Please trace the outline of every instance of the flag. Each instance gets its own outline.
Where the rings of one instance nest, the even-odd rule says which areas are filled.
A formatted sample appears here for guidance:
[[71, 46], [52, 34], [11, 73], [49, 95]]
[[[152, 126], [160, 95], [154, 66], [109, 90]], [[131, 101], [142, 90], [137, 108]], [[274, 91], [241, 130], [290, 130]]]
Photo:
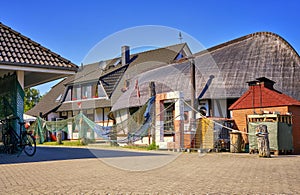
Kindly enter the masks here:
[[136, 80], [135, 84], [135, 88], [137, 93], [137, 97], [140, 98], [140, 92], [138, 84], [138, 80]]
[[78, 107], [81, 109], [81, 106], [82, 102], [77, 102]]

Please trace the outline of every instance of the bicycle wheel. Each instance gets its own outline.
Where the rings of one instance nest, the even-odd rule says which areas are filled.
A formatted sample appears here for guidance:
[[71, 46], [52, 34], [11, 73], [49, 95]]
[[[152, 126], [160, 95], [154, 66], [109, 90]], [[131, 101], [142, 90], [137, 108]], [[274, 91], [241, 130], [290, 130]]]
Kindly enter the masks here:
[[15, 153], [17, 149], [16, 150], [17, 143], [17, 139], [13, 136], [10, 134], [6, 133], [3, 138], [4, 151], [9, 154], [11, 154]]
[[4, 152], [7, 153], [11, 153], [9, 152], [10, 150], [10, 143], [9, 145], [10, 141], [10, 136], [9, 135], [5, 133], [4, 135], [3, 133], [2, 140], [4, 147]]
[[33, 156], [35, 154], [36, 150], [36, 143], [35, 138], [31, 135], [26, 134], [23, 138], [24, 142], [24, 150], [25, 154], [29, 156]]

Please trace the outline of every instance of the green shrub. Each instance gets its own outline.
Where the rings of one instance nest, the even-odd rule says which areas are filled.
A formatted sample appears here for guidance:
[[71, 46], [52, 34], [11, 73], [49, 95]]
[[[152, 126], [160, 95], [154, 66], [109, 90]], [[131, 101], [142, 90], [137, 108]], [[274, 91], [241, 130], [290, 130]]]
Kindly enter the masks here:
[[155, 150], [159, 149], [159, 146], [155, 144], [157, 143], [153, 142], [147, 147], [147, 150]]

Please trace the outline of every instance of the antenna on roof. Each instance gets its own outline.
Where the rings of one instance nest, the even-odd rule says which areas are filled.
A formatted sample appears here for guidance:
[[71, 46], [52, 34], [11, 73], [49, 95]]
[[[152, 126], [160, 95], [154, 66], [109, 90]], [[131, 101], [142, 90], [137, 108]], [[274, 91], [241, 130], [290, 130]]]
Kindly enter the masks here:
[[183, 37], [182, 38], [182, 34], [183, 33], [179, 32], [179, 38], [177, 38], [181, 41], [179, 42], [182, 43]]
[[107, 64], [106, 63], [106, 62], [101, 60], [100, 62], [99, 60], [99, 67], [102, 71], [105, 70]]

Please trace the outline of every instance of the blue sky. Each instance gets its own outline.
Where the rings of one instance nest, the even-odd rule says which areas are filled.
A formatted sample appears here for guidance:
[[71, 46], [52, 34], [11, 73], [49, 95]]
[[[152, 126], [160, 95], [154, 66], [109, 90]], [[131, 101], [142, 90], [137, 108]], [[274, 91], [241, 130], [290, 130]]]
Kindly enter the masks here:
[[[285, 1], [280, 1], [276, 0], [264, 1], [254, 0], [250, 1], [212, 0], [208, 1], [194, 0], [187, 1], [169, 0], [160, 1], [160, 0], [143, 1], [139, 0], [117, 1], [112, 0], [108, 1], [92, 0], [47, 0], [42, 1], [34, 0], [11, 0], [1, 2], [0, 11], [0, 21], [26, 36], [79, 65], [87, 54], [98, 42], [111, 35], [119, 31], [137, 26], [148, 25], [157, 25], [170, 27], [187, 33], [199, 41], [207, 48], [258, 31], [270, 31], [278, 34], [288, 41], [296, 50], [299, 54], [300, 50], [300, 4], [297, 0]], [[43, 93], [49, 89], [49, 83], [48, 85], [38, 89]], [[174, 44], [178, 43], [178, 39], [174, 37]], [[168, 39], [167, 45], [170, 43]]]

